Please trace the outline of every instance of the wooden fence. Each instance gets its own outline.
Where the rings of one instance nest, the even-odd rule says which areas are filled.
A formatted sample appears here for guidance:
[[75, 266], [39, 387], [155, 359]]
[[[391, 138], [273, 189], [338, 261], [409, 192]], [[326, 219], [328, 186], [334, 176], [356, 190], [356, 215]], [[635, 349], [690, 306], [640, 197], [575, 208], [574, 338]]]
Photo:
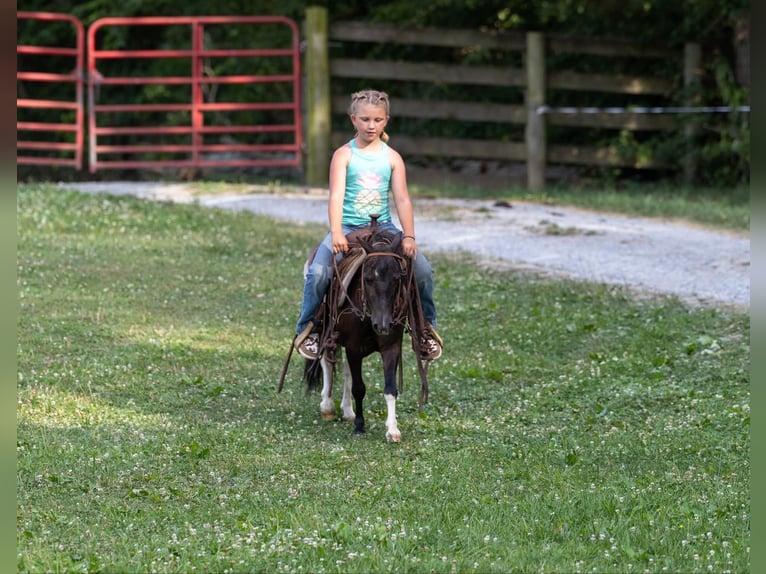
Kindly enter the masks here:
[[[630, 41], [572, 37], [533, 32], [503, 33], [453, 29], [409, 29], [387, 24], [328, 22], [326, 8], [307, 8], [305, 26], [306, 179], [309, 184], [326, 185], [330, 151], [350, 137], [350, 125], [345, 118], [350, 90], [339, 91], [336, 87], [354, 85], [354, 90], [373, 87], [393, 93], [402, 82], [422, 87], [411, 92], [425, 97], [392, 97], [392, 143], [406, 158], [411, 181], [490, 183], [523, 183], [536, 190], [553, 178], [556, 165], [625, 167], [639, 169], [677, 169], [650, 158], [624, 154], [614, 145], [598, 146], [557, 143], [548, 133], [555, 128], [571, 130], [604, 129], [637, 133], [679, 129], [671, 116], [656, 114], [595, 112], [586, 114], [557, 112], [541, 113], [541, 107], [552, 101], [566, 101], [566, 94], [590, 92], [616, 95], [625, 106], [636, 105], [637, 97], [656, 105], [679, 105], [673, 95], [699, 81], [700, 55], [699, 45], [689, 44], [684, 52], [648, 47]], [[546, 70], [547, 57], [565, 54], [678, 62], [678, 78], [592, 73], [570, 69]], [[397, 132], [399, 118], [410, 118], [412, 125], [433, 120], [492, 125], [504, 135], [495, 138], [421, 136], [417, 130]], [[447, 49], [464, 53], [483, 51], [508, 54], [511, 64], [446, 64], [426, 60], [408, 61], [401, 54], [412, 47]], [[490, 90], [499, 95], [499, 102], [439, 99], [444, 87], [462, 86], [465, 93]], [[448, 159], [478, 164], [474, 173], [456, 173], [444, 168], [423, 168], [409, 158], [433, 158], [432, 164]], [[480, 173], [487, 162], [518, 164], [520, 180], [504, 175], [499, 178]], [[347, 52], [375, 51], [375, 59], [348, 57]], [[353, 46], [340, 56], [333, 56], [333, 46]], [[686, 163], [686, 175], [693, 178], [694, 158]]]

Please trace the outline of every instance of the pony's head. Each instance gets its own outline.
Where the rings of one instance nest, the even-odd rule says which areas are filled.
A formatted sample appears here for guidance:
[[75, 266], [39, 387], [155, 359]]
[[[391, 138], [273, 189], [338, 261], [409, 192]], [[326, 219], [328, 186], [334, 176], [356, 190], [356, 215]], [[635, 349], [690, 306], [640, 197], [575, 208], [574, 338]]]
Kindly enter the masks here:
[[365, 309], [365, 314], [369, 316], [373, 329], [377, 335], [388, 336], [397, 319], [396, 312], [401, 306], [400, 296], [402, 282], [407, 273], [407, 260], [401, 253], [402, 234], [394, 234], [383, 231], [377, 231], [371, 235], [369, 239], [361, 242], [362, 246], [367, 253], [361, 269], [361, 279]]

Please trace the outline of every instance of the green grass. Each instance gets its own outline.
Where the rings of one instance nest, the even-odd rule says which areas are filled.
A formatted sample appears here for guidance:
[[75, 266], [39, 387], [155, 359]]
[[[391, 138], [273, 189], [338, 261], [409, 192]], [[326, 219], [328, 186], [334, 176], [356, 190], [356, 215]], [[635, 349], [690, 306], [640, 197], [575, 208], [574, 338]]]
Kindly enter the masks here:
[[745, 187], [733, 189], [681, 189], [677, 188], [636, 186], [619, 189], [600, 189], [556, 188], [537, 193], [522, 192], [518, 195], [531, 201], [574, 206], [590, 210], [620, 213], [644, 217], [675, 220], [684, 220], [710, 227], [736, 231], [748, 231], [750, 224], [750, 199], [749, 188]]
[[745, 572], [750, 570], [749, 318], [746, 313], [686, 306], [673, 299], [635, 301], [618, 289], [482, 269], [462, 257], [432, 257], [445, 355], [430, 368], [430, 403], [418, 412], [418, 376], [411, 350], [404, 355], [405, 389], [398, 406], [402, 443], [387, 443], [379, 358], [366, 361], [368, 434], [354, 439], [348, 422], [320, 420], [317, 395], [305, 395], [300, 383], [301, 363], [294, 357], [282, 395], [275, 393], [298, 313], [303, 258], [321, 235], [322, 227], [283, 225], [253, 214], [66, 192], [43, 186], [20, 186], [18, 193], [18, 243], [17, 564], [25, 572]]

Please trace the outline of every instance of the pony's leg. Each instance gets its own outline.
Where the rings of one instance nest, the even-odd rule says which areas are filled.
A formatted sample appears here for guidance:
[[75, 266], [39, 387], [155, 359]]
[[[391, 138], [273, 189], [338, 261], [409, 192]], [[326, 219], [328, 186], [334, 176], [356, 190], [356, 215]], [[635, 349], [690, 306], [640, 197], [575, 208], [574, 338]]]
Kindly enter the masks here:
[[347, 359], [344, 362], [344, 370], [343, 377], [344, 381], [343, 390], [343, 394], [341, 403], [341, 407], [343, 414], [343, 419], [349, 422], [353, 422], [355, 418], [355, 414], [352, 403], [352, 377], [349, 365]]
[[354, 434], [359, 435], [365, 433], [365, 422], [364, 417], [363, 402], [366, 392], [366, 388], [362, 376], [362, 356], [347, 354], [348, 367], [351, 375], [351, 389], [354, 401], [355, 412], [354, 423]]
[[321, 393], [320, 412], [323, 419], [328, 420], [332, 420], [335, 415], [335, 406], [332, 397], [333, 371], [333, 365], [322, 355], [320, 362], [323, 374], [323, 387]]
[[386, 440], [398, 443], [401, 439], [401, 434], [399, 430], [396, 415], [396, 404], [398, 393], [396, 375], [402, 348], [399, 348], [397, 353], [395, 349], [387, 351], [383, 354], [384, 375], [385, 381], [384, 396], [387, 406], [386, 433]]
[[389, 394], [383, 394], [387, 404], [388, 412], [386, 422], [386, 440], [393, 442], [401, 442], [401, 432], [399, 431], [396, 416], [396, 406], [397, 396]]

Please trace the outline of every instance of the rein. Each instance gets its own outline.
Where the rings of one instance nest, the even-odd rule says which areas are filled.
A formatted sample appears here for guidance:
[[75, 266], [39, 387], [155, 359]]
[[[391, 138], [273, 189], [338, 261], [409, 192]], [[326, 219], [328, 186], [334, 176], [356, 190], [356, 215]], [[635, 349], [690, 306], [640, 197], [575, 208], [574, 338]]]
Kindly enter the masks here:
[[[404, 324], [407, 318], [408, 310], [407, 285], [409, 285], [413, 277], [414, 266], [408, 264], [407, 259], [401, 255], [393, 252], [367, 252], [360, 269], [357, 271], [363, 278], [364, 269], [371, 258], [386, 257], [392, 257], [396, 259], [399, 264], [400, 274], [396, 279], [398, 286], [398, 292], [394, 303], [393, 318], [393, 323], [396, 325]], [[345, 298], [351, 311], [361, 320], [370, 314], [367, 308], [367, 297], [364, 279], [360, 280], [361, 300], [361, 308], [355, 304], [354, 300], [344, 293], [337, 299]], [[338, 318], [345, 311], [336, 309], [332, 316]], [[337, 262], [334, 261], [334, 272], [338, 274]], [[408, 276], [407, 282], [402, 282], [402, 277]]]

